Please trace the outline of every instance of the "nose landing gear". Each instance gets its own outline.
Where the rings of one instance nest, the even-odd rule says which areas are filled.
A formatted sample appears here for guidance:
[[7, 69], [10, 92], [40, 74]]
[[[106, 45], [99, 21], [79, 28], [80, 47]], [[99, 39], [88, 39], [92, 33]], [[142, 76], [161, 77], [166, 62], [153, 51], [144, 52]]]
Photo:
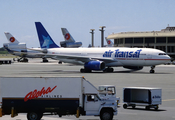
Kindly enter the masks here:
[[151, 66], [150, 74], [151, 73], [155, 73], [154, 69], [155, 67], [156, 66]]

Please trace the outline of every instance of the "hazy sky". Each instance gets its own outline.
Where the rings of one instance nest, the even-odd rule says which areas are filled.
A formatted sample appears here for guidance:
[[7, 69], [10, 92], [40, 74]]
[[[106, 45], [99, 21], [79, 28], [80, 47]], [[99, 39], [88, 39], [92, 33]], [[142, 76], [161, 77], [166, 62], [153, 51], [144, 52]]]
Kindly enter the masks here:
[[[175, 26], [175, 0], [0, 0], [0, 47], [2, 47], [4, 43], [8, 42], [3, 32], [10, 32], [18, 41], [27, 43], [27, 47], [39, 47], [39, 43], [37, 34], [34, 22], [41, 22], [47, 30], [50, 35], [55, 42], [59, 45], [60, 41], [64, 40], [61, 30], [62, 27], [67, 28], [68, 30], [76, 41], [81, 41], [86, 48], [91, 42], [91, 38], [90, 29], [95, 29], [94, 40], [95, 38], [95, 46], [101, 46], [101, 34], [99, 30], [99, 26], [106, 26], [105, 31], [105, 37], [112, 33], [115, 33], [131, 31], [158, 31], [165, 28], [168, 24], [171, 26]], [[104, 43], [106, 44], [106, 40]]]

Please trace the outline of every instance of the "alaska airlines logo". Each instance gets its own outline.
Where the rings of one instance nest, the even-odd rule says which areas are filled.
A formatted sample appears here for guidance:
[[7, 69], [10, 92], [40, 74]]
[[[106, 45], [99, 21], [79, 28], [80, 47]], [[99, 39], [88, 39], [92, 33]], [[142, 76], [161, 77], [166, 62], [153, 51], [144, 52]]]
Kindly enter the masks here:
[[110, 51], [105, 51], [105, 54], [104, 52], [103, 57], [110, 57], [113, 55], [111, 54], [115, 52], [115, 57], [118, 58], [139, 58], [140, 53], [142, 50], [141, 49], [136, 51], [121, 51], [118, 49], [114, 51], [108, 50]]
[[25, 96], [24, 100], [25, 102], [32, 99], [37, 98], [40, 96], [50, 93], [58, 86], [55, 86], [55, 87], [51, 89], [49, 86], [46, 91], [44, 86], [41, 90], [42, 91], [37, 91], [37, 89], [35, 89], [35, 90], [30, 92]]
[[53, 44], [53, 43], [50, 37], [48, 36], [46, 37], [42, 35], [42, 36], [44, 40], [43, 44], [42, 45], [43, 49], [44, 47], [49, 48], [50, 45]]
[[10, 42], [14, 42], [15, 40], [14, 36], [13, 38], [12, 36], [10, 39]]
[[68, 32], [65, 36], [65, 39], [68, 40], [70, 39], [70, 34]]

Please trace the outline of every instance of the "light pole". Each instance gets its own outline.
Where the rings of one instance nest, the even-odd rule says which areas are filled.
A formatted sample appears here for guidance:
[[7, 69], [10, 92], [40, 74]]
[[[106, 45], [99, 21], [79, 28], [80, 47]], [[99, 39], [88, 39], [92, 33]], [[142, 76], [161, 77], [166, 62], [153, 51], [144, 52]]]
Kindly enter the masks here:
[[104, 28], [106, 28], [106, 26], [100, 26], [101, 29], [98, 30], [101, 31], [101, 47], [104, 47]]
[[92, 35], [92, 39], [91, 44], [93, 48], [94, 46], [94, 30], [96, 29], [89, 29], [92, 31], [90, 32]]

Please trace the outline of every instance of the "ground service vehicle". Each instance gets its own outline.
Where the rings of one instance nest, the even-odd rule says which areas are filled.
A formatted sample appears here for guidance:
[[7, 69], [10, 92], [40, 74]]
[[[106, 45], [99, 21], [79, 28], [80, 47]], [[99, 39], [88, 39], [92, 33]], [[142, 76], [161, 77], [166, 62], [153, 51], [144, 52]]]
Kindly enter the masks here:
[[76, 115], [76, 117], [83, 116], [100, 116], [101, 120], [112, 120], [113, 115], [117, 115], [117, 104], [115, 100], [100, 99], [98, 89], [94, 86], [88, 81], [83, 78], [85, 77], [13, 77], [1, 77], [0, 80], [0, 118], [4, 115], [11, 115], [11, 117], [15, 117], [19, 113], [27, 113], [28, 120], [40, 120], [46, 113], [51, 115], [56, 113], [60, 117], [64, 115]]
[[132, 108], [135, 108], [137, 106], [145, 106], [146, 109], [155, 108], [153, 109], [158, 110], [159, 106], [162, 102], [162, 90], [160, 88], [156, 88], [140, 87], [125, 87], [127, 88], [123, 88], [123, 102], [126, 104], [123, 104], [123, 108], [125, 108], [125, 110], [128, 106], [132, 106]]

